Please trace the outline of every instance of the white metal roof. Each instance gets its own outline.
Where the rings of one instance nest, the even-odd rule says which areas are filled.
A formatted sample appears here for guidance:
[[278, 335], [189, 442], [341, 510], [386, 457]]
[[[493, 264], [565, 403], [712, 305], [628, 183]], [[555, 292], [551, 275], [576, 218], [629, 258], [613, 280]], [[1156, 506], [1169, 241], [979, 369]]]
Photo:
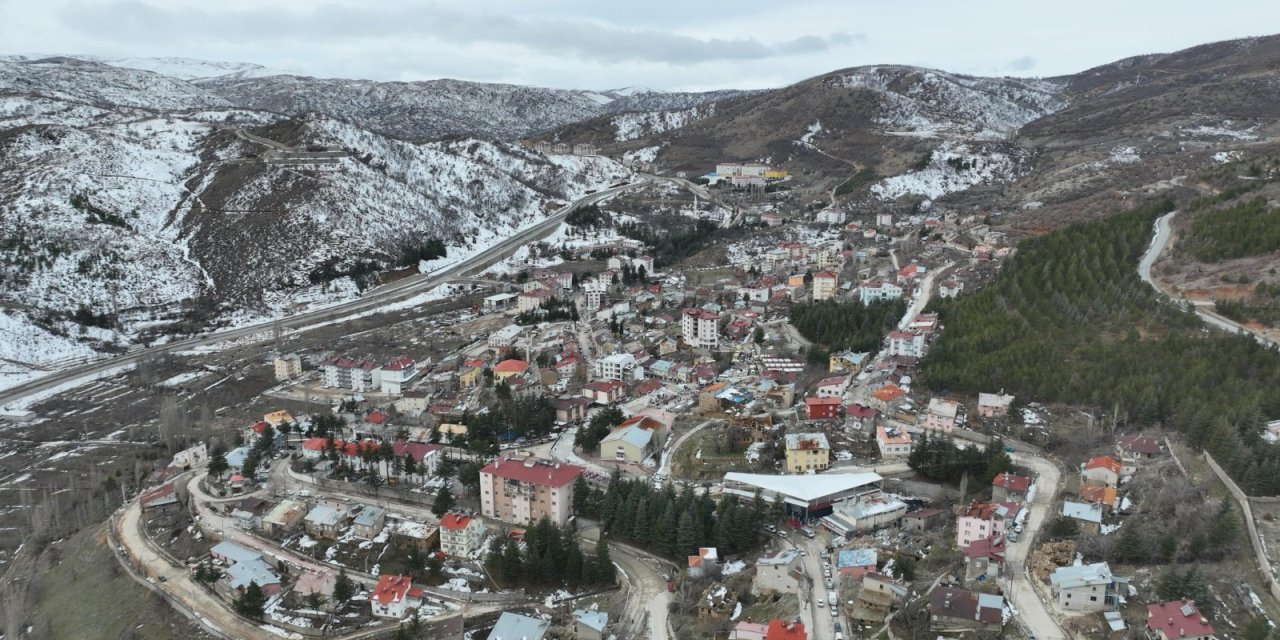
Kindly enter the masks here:
[[761, 488], [761, 489], [800, 500], [809, 501], [879, 482], [883, 479], [878, 473], [870, 472], [843, 474], [786, 475], [754, 474], [731, 472], [725, 475], [725, 482], [737, 482]]

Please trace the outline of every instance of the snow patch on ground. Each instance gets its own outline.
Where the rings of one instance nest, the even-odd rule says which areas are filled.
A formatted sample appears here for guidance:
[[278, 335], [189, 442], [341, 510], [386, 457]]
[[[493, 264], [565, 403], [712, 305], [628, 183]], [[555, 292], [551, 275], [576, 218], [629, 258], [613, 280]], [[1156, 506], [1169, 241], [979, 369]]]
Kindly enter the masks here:
[[611, 120], [616, 132], [615, 141], [622, 142], [638, 139], [683, 127], [695, 121], [715, 115], [716, 105], [712, 102], [687, 109], [664, 111], [654, 111], [619, 114]]
[[1114, 148], [1109, 159], [1111, 163], [1122, 164], [1134, 163], [1139, 162], [1141, 158], [1135, 147], [1129, 146], [1123, 146]]
[[883, 179], [871, 187], [872, 195], [882, 201], [891, 201], [907, 195], [920, 195], [932, 200], [947, 194], [962, 191], [979, 184], [996, 184], [1014, 179], [1017, 175], [1021, 158], [1013, 156], [998, 148], [977, 146], [947, 141], [933, 151], [926, 167], [920, 170]]
[[661, 148], [660, 146], [650, 146], [634, 150], [624, 152], [622, 159], [625, 164], [644, 163], [650, 163], [655, 160]]
[[1231, 128], [1234, 122], [1226, 119], [1220, 126], [1204, 125], [1182, 128], [1181, 132], [1186, 135], [1196, 137], [1208, 137], [1227, 138], [1244, 141], [1257, 140], [1258, 136], [1255, 132], [1258, 127], [1254, 125], [1244, 129], [1235, 129]]
[[799, 140], [802, 144], [809, 145], [811, 144], [814, 137], [824, 129], [819, 121], [816, 121], [806, 128], [806, 133], [801, 136]]
[[746, 562], [739, 560], [724, 563], [721, 570], [722, 576], [730, 576], [738, 573], [742, 571], [746, 568]]

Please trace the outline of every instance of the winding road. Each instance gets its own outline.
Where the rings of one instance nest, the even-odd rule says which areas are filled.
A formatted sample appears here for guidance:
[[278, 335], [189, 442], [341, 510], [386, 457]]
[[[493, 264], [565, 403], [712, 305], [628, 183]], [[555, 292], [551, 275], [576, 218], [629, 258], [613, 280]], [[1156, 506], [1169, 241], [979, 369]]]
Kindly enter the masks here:
[[[1162, 254], [1172, 236], [1171, 221], [1178, 211], [1173, 211], [1158, 218], [1154, 223], [1152, 242], [1140, 261], [1138, 267], [1138, 274], [1140, 278], [1154, 288], [1157, 292], [1174, 301], [1181, 303], [1186, 301], [1172, 295], [1160, 287], [1151, 274], [1152, 267]], [[1244, 333], [1252, 336], [1262, 345], [1268, 347], [1276, 347], [1276, 342], [1262, 334], [1223, 316], [1213, 311], [1211, 302], [1203, 301], [1190, 303], [1197, 315], [1208, 324], [1222, 330], [1232, 333]]]
[[89, 382], [99, 376], [119, 371], [121, 367], [132, 365], [155, 354], [212, 345], [232, 340], [251, 339], [257, 336], [262, 340], [268, 339], [276, 325], [285, 330], [304, 330], [311, 325], [337, 320], [347, 316], [376, 310], [384, 306], [399, 302], [492, 265], [509, 256], [522, 246], [551, 234], [570, 212], [582, 206], [589, 205], [649, 183], [651, 178], [645, 177], [634, 182], [589, 194], [564, 206], [537, 223], [526, 227], [501, 242], [462, 261], [428, 274], [413, 275], [373, 289], [359, 299], [277, 320], [192, 337], [63, 370], [25, 383], [0, 392], [0, 408], [29, 396], [57, 389], [66, 389]]

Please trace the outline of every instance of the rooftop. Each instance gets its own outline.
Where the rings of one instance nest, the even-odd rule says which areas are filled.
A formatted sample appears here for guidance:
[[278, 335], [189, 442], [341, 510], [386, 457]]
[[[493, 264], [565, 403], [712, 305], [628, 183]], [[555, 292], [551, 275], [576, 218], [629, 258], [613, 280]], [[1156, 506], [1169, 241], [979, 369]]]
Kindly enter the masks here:
[[545, 620], [508, 612], [503, 612], [487, 638], [487, 640], [541, 640], [550, 628], [550, 622]]
[[489, 474], [509, 480], [559, 487], [570, 483], [582, 472], [582, 468], [575, 465], [530, 457], [515, 456], [508, 454], [490, 463], [481, 470], [481, 474]]
[[1086, 586], [1101, 585], [1109, 585], [1114, 581], [1109, 565], [1105, 562], [1090, 564], [1076, 564], [1056, 569], [1050, 576], [1050, 583], [1057, 587], [1067, 589]]
[[1191, 600], [1174, 600], [1162, 603], [1148, 605], [1148, 613], [1147, 624], [1149, 629], [1161, 632], [1165, 638], [1192, 638], [1214, 635], [1214, 629]]
[[[799, 434], [786, 434], [786, 446], [787, 450], [829, 450], [830, 446], [824, 433], [801, 433]], [[838, 403], [840, 399], [831, 399]]]
[[860, 488], [880, 482], [883, 478], [874, 472], [803, 475], [779, 475], [730, 472], [725, 475], [725, 483], [734, 482], [760, 488], [768, 492], [807, 502]]

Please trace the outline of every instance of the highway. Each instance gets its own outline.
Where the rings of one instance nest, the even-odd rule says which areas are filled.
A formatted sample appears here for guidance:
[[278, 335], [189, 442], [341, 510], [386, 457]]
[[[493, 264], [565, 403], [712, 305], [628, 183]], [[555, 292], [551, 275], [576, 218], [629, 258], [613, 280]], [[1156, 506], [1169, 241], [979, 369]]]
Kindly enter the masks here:
[[[1172, 235], [1171, 221], [1178, 211], [1173, 211], [1162, 216], [1155, 221], [1153, 228], [1153, 236], [1151, 244], [1138, 265], [1138, 275], [1142, 280], [1150, 285], [1159, 293], [1177, 302], [1187, 302], [1173, 296], [1158, 285], [1151, 275], [1151, 269], [1161, 255]], [[1275, 347], [1277, 343], [1265, 336], [1219, 314], [1214, 311], [1211, 303], [1204, 301], [1190, 303], [1195, 312], [1203, 321], [1212, 326], [1231, 333], [1243, 333], [1253, 336], [1262, 346]]]
[[[372, 289], [359, 299], [281, 319], [278, 323], [282, 330], [305, 330], [308, 326], [379, 308], [408, 298], [490, 266], [507, 257], [525, 244], [545, 237], [554, 231], [569, 213], [579, 207], [595, 203], [648, 183], [651, 179], [646, 177], [631, 183], [603, 190], [583, 197], [562, 207], [539, 222], [522, 229], [504, 241], [455, 264], [428, 274], [418, 274]], [[260, 334], [263, 341], [268, 338], [277, 322], [271, 320], [263, 323], [208, 333], [59, 371], [0, 392], [0, 408], [29, 396], [65, 385], [89, 382], [97, 376], [140, 361], [157, 353], [207, 346], [231, 340], [248, 339]]]

